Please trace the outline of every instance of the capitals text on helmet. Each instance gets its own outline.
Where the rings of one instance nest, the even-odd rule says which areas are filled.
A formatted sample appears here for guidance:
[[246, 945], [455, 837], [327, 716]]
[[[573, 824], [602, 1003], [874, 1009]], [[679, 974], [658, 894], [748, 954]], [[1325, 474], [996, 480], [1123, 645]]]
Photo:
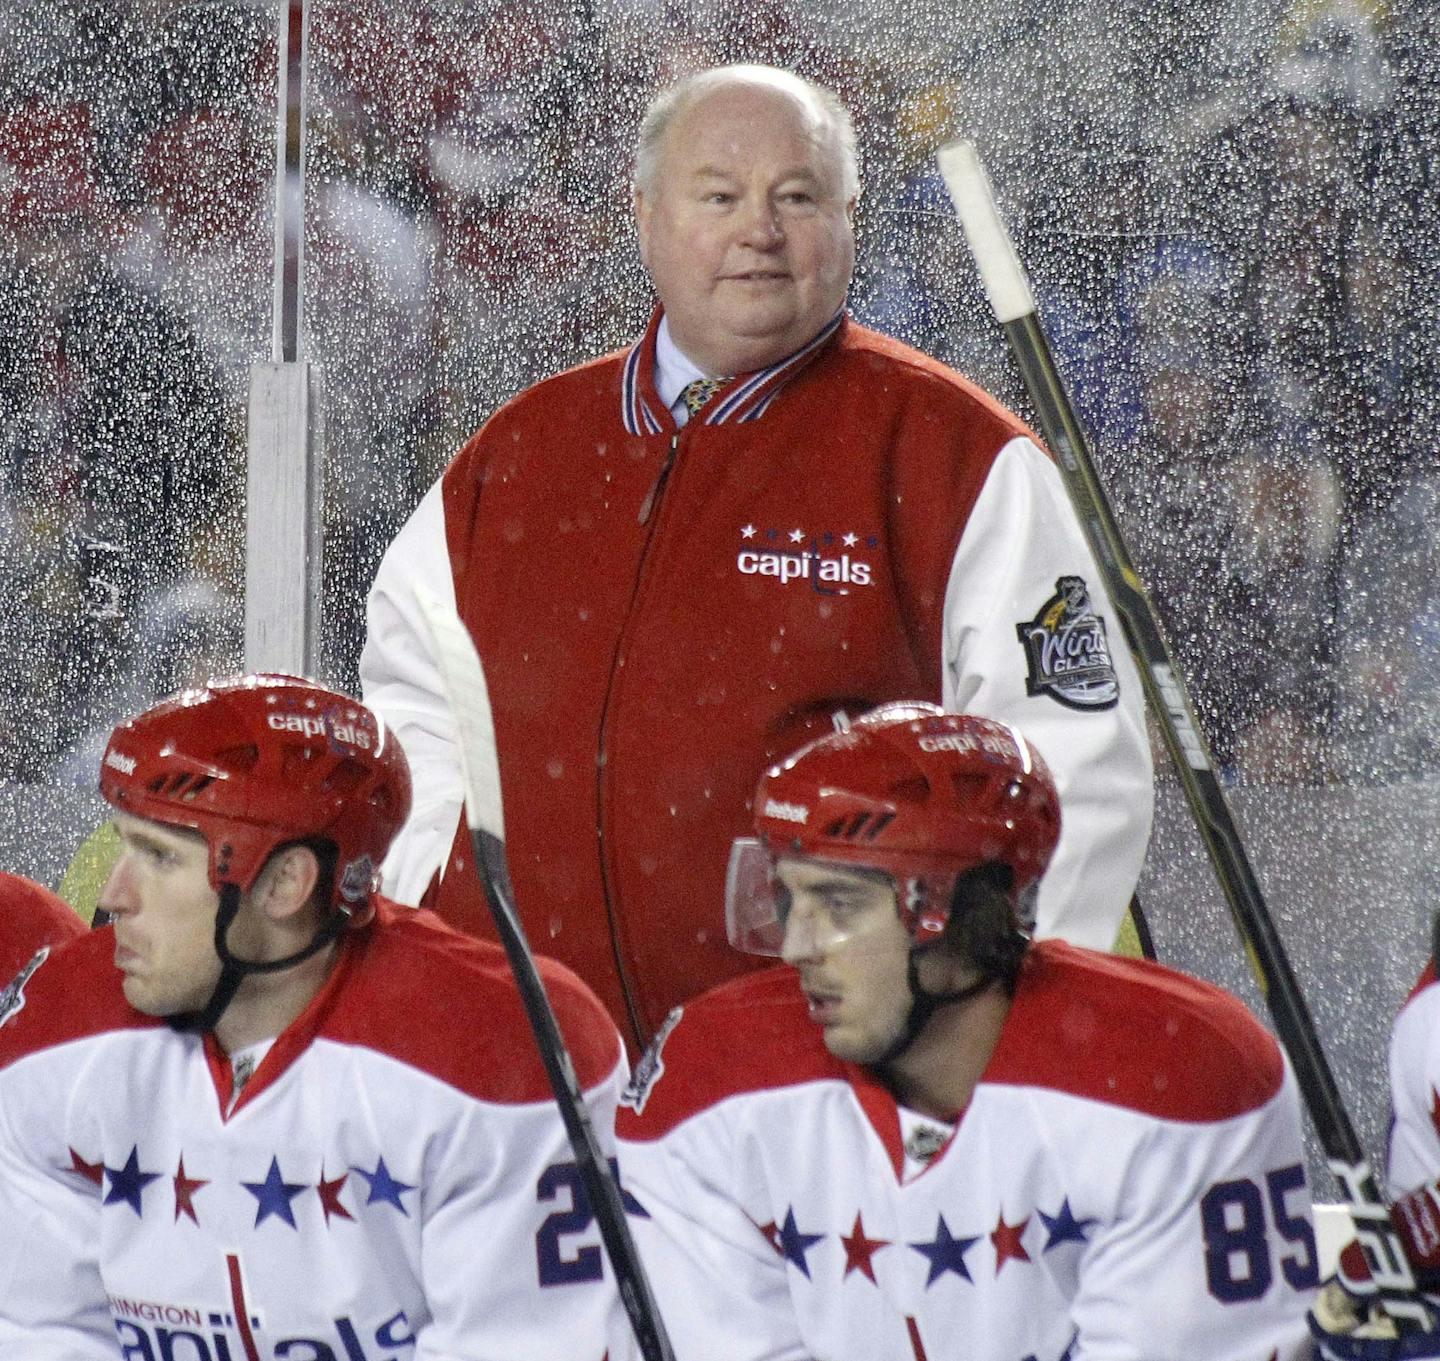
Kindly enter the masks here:
[[321, 715], [274, 712], [267, 715], [267, 724], [274, 730], [295, 733], [305, 736], [327, 736], [335, 742], [369, 750], [373, 744], [372, 735], [362, 726], [336, 717], [329, 713]]
[[918, 740], [919, 749], [928, 753], [945, 752], [966, 753], [977, 750], [1005, 758], [1013, 756], [1016, 750], [1012, 741], [1000, 734], [984, 732], [980, 733], [951, 733], [921, 736]]

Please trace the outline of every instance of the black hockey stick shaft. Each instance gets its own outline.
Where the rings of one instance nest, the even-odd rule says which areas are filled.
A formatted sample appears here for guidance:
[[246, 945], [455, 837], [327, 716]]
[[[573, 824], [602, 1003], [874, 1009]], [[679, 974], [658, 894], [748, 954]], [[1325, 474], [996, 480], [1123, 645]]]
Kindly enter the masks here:
[[502, 945], [506, 953], [575, 1158], [584, 1189], [614, 1271], [618, 1291], [645, 1361], [674, 1361], [674, 1354], [648, 1278], [628, 1227], [620, 1186], [605, 1162], [572, 1060], [539, 973], [515, 905], [506, 856], [493, 723], [483, 667], [467, 630], [453, 611], [428, 596], [420, 602], [434, 642], [444, 689], [458, 729], [465, 779], [465, 805], [478, 874]]
[[495, 923], [515, 976], [573, 1150], [585, 1190], [616, 1275], [617, 1285], [645, 1361], [673, 1361], [673, 1352], [645, 1272], [626, 1221], [622, 1195], [603, 1158], [573, 1065], [550, 1005], [514, 905], [502, 840], [482, 828], [471, 828], [476, 861]]
[[1129, 553], [1042, 328], [1024, 272], [995, 209], [989, 186], [972, 146], [953, 143], [940, 151], [940, 165], [997, 317], [1005, 333], [1091, 550], [1096, 558], [1187, 801], [1282, 1044], [1290, 1058], [1307, 1109], [1367, 1252], [1376, 1291], [1390, 1317], [1411, 1327], [1428, 1330], [1434, 1325], [1416, 1284], [1414, 1271], [1341, 1097], [1304, 998], [1246, 852], [1182, 678]]

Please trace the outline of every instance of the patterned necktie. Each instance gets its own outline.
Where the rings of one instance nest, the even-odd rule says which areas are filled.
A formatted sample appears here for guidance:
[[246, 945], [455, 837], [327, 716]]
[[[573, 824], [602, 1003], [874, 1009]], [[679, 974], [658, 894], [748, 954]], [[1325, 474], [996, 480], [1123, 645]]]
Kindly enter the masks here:
[[691, 382], [682, 390], [681, 397], [691, 417], [694, 418], [728, 379], [724, 378], [701, 378]]

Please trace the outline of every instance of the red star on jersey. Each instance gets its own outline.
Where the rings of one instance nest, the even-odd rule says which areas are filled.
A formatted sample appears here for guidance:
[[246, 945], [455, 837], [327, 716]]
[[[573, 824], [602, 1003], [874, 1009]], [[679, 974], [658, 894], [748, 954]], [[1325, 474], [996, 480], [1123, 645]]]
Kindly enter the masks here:
[[854, 1270], [858, 1270], [875, 1284], [875, 1278], [871, 1259], [876, 1251], [890, 1244], [888, 1240], [870, 1240], [864, 1233], [861, 1215], [858, 1211], [851, 1236], [840, 1236], [846, 1255], [846, 1264], [843, 1276], [847, 1277]]
[[1024, 1232], [1029, 1222], [1028, 1216], [1016, 1225], [1007, 1224], [1004, 1219], [1002, 1210], [995, 1229], [990, 1236], [996, 1252], [996, 1276], [1009, 1260], [1029, 1261], [1031, 1260], [1021, 1241]]
[[766, 1224], [756, 1226], [759, 1231], [770, 1245], [777, 1255], [784, 1256], [784, 1250], [780, 1240], [780, 1230], [777, 1222], [771, 1221]]
[[322, 1177], [316, 1188], [321, 1200], [327, 1227], [333, 1215], [353, 1222], [353, 1217], [339, 1201], [340, 1193], [348, 1179], [348, 1173], [342, 1174], [339, 1178], [332, 1180], [325, 1180], [322, 1167]]
[[174, 1217], [177, 1222], [181, 1214], [185, 1214], [198, 1225], [198, 1219], [193, 1204], [193, 1196], [201, 1188], [209, 1183], [205, 1180], [188, 1178], [185, 1173], [182, 1154], [177, 1172], [173, 1178], [175, 1201], [175, 1213]]
[[103, 1178], [103, 1162], [91, 1163], [84, 1160], [73, 1148], [69, 1148], [71, 1160], [71, 1170], [84, 1177], [98, 1187], [102, 1186]]

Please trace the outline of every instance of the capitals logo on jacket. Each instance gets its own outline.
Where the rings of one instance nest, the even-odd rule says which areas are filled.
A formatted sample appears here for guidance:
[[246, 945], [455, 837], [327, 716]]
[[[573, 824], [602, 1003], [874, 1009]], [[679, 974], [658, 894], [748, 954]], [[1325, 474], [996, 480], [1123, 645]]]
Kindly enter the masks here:
[[1108, 643], [1104, 620], [1094, 612], [1085, 580], [1069, 574], [1056, 580], [1056, 593], [1045, 602], [1032, 620], [1017, 625], [1017, 634], [1026, 652], [1028, 665], [1027, 692], [1031, 696], [1047, 694], [1065, 706], [1077, 709], [1109, 709], [1118, 703], [1119, 687]]

